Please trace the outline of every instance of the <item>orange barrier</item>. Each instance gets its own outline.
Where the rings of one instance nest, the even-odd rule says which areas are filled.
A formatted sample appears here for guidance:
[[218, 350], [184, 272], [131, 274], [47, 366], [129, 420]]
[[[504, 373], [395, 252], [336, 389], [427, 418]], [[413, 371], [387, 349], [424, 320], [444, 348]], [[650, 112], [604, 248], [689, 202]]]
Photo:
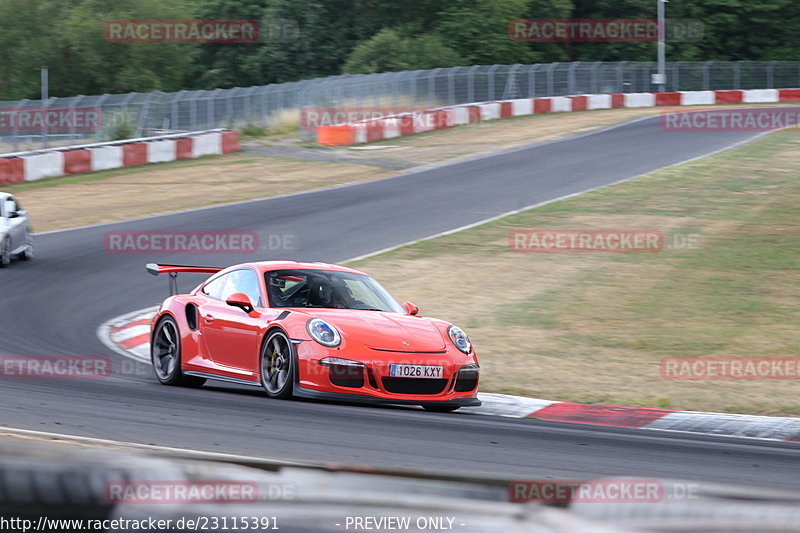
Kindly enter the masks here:
[[329, 146], [337, 146], [354, 144], [354, 136], [351, 125], [330, 125], [328, 126], [321, 126], [317, 128], [318, 142], [320, 145]]

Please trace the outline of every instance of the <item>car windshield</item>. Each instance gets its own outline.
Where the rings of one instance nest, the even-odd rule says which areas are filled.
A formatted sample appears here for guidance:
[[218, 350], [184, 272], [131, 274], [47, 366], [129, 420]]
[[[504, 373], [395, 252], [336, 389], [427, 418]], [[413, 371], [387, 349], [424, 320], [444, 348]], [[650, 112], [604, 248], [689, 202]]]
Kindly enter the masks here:
[[402, 308], [384, 288], [367, 275], [347, 272], [320, 270], [308, 270], [298, 269], [270, 271], [265, 274], [269, 294], [270, 306], [275, 307], [327, 308], [384, 311], [389, 312], [403, 312]]

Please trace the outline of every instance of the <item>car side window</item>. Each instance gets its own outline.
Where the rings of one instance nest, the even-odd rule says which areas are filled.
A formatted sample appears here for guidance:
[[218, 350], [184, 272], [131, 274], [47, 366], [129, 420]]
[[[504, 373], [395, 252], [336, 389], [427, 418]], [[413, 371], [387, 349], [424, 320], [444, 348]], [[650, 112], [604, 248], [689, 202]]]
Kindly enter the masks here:
[[205, 285], [201, 292], [212, 298], [220, 300], [224, 300], [234, 293], [244, 293], [249, 297], [254, 306], [258, 307], [262, 307], [262, 301], [256, 273], [249, 269], [240, 269], [225, 274], [212, 280]]
[[227, 291], [226, 298], [234, 293], [243, 293], [247, 295], [254, 306], [258, 307], [262, 307], [261, 297], [261, 293], [258, 281], [258, 277], [255, 272], [249, 269], [242, 269], [231, 272], [229, 284], [225, 287]]
[[8, 198], [5, 202], [5, 204], [3, 216], [8, 217], [14, 212], [18, 210], [17, 202], [12, 198]]
[[215, 299], [224, 299], [225, 295], [223, 293], [228, 282], [228, 279], [232, 273], [227, 273], [212, 280], [204, 285], [201, 291], [204, 294]]

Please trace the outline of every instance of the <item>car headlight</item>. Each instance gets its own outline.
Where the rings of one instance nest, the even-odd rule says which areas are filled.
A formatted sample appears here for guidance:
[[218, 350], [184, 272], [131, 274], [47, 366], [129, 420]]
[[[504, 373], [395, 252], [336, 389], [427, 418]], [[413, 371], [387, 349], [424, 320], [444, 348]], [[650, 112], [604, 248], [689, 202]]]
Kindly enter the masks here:
[[331, 366], [335, 366], [356, 367], [361, 368], [365, 367], [364, 363], [357, 361], [334, 357], [328, 357], [321, 359], [318, 363], [318, 365], [329, 367]]
[[468, 337], [464, 331], [460, 328], [456, 326], [450, 326], [448, 330], [448, 335], [453, 344], [461, 351], [466, 354], [469, 354], [471, 351], [471, 344]]
[[317, 318], [315, 318], [308, 321], [307, 326], [307, 330], [309, 334], [314, 340], [323, 345], [329, 347], [335, 347], [341, 345], [341, 336], [335, 327], [324, 320]]

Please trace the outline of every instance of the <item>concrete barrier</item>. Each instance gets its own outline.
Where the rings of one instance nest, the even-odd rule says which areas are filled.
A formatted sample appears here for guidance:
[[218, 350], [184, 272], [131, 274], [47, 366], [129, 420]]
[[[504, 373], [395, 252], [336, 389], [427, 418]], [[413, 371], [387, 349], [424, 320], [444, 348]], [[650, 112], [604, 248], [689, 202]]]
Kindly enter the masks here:
[[221, 134], [217, 132], [211, 133], [197, 135], [192, 137], [193, 143], [193, 157], [197, 158], [207, 155], [217, 155], [222, 154], [222, 143]]
[[743, 91], [743, 103], [775, 103], [779, 101], [779, 94], [777, 89], [757, 89], [755, 90], [747, 90]]
[[176, 140], [167, 139], [167, 140], [154, 141], [146, 143], [146, 159], [148, 163], [166, 162], [173, 161], [177, 158], [176, 151]]
[[22, 157], [24, 164], [24, 171], [25, 181], [33, 181], [48, 177], [55, 177], [64, 175], [64, 156], [63, 152], [48, 152]]
[[89, 149], [92, 155], [92, 171], [98, 171], [123, 167], [123, 151], [121, 146], [105, 146], [103, 147], [93, 148]]

